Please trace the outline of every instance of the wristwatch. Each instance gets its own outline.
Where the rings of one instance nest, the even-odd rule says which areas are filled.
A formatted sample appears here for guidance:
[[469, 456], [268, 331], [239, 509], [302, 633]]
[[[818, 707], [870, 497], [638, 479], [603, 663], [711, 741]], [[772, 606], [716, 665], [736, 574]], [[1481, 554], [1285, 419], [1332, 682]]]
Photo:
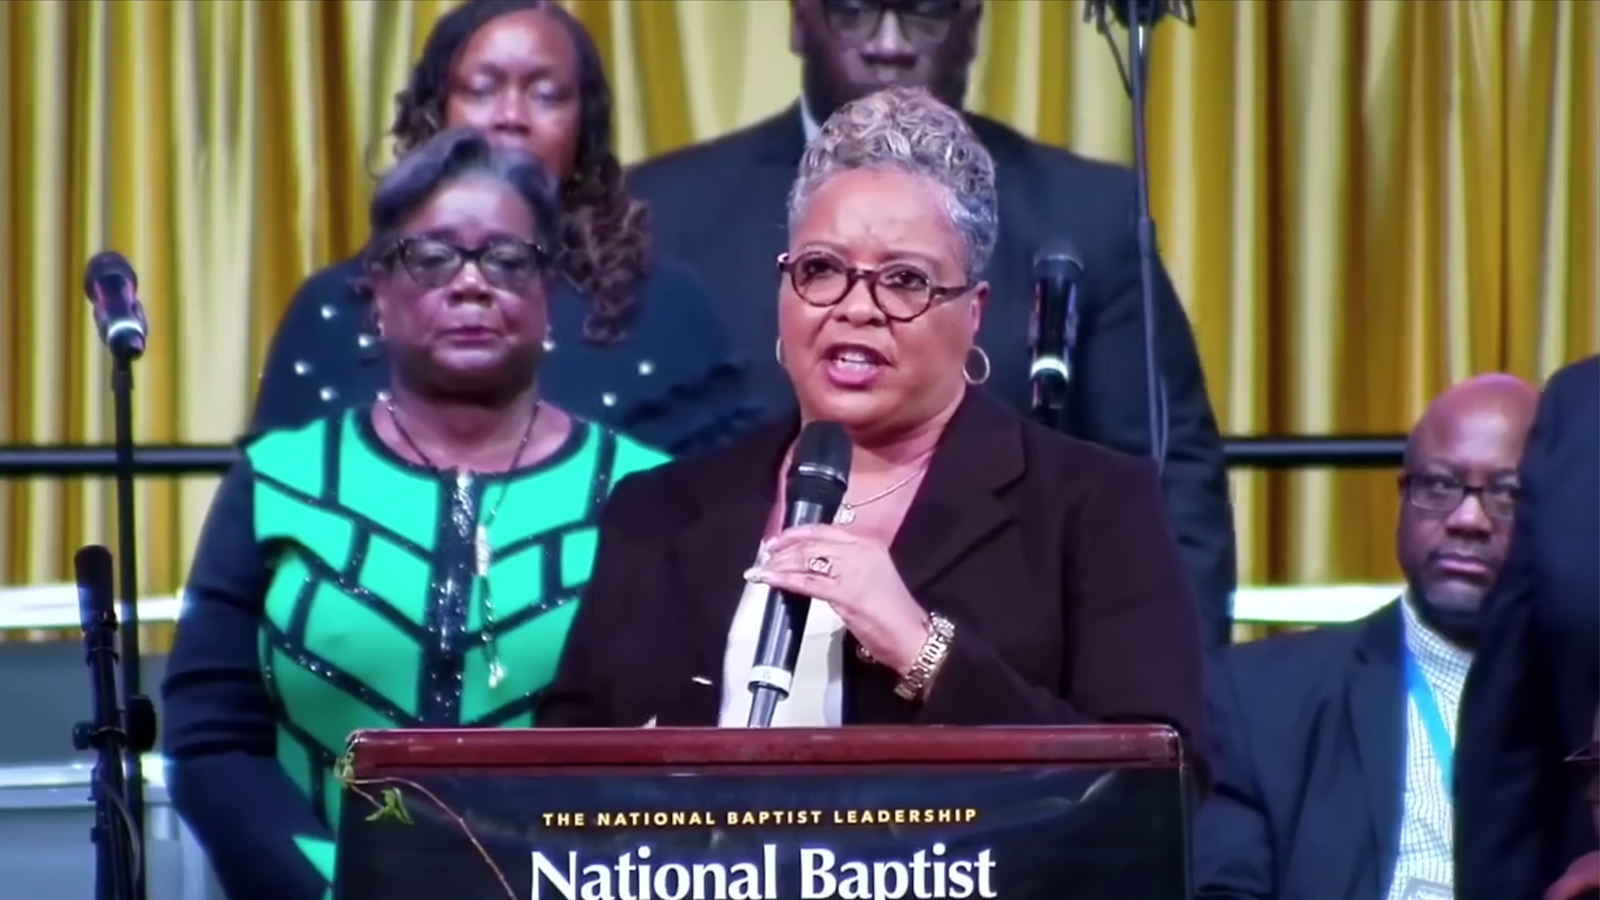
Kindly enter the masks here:
[[914, 701], [923, 698], [930, 684], [947, 657], [955, 630], [954, 622], [934, 611], [929, 618], [929, 634], [907, 673], [895, 687], [895, 694], [906, 701]]

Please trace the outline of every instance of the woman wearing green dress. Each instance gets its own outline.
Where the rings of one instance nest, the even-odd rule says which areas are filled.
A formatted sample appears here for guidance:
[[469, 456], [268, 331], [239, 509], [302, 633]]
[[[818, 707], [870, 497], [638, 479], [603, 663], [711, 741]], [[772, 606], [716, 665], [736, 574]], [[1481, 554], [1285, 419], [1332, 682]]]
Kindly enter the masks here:
[[598, 510], [616, 480], [665, 461], [665, 456], [541, 401], [538, 379], [545, 345], [559, 211], [551, 179], [533, 158], [495, 147], [477, 132], [445, 132], [403, 159], [381, 183], [371, 207], [372, 238], [362, 255], [361, 282], [392, 369], [389, 388], [374, 404], [252, 439], [216, 495], [196, 552], [165, 683], [164, 744], [173, 803], [206, 850], [229, 900], [319, 900], [327, 894], [340, 793], [334, 770], [348, 735], [356, 729], [431, 726], [527, 726], [553, 672], [595, 554]]

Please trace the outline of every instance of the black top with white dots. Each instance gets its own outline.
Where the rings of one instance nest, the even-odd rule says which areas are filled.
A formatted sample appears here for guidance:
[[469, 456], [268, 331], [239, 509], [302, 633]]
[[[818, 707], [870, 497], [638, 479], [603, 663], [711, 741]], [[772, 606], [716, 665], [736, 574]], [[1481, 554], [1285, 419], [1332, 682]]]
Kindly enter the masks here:
[[[690, 269], [659, 259], [639, 286], [623, 341], [602, 347], [584, 339], [582, 327], [591, 304], [565, 281], [549, 298], [552, 339], [540, 378], [542, 398], [581, 418], [601, 423], [676, 456], [718, 446], [740, 435], [765, 417], [745, 392], [744, 367], [712, 313], [705, 287]], [[279, 326], [264, 367], [251, 432], [301, 425], [343, 407], [368, 404], [389, 385], [389, 368], [371, 328], [367, 301], [351, 286], [360, 269], [353, 259], [316, 272], [301, 286]]]

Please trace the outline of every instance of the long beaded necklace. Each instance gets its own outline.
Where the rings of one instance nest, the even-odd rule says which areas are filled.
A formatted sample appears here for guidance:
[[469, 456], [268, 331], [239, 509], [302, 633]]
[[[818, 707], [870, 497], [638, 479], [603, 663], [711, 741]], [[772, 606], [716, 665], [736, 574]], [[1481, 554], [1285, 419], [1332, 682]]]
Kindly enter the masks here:
[[[499, 656], [495, 634], [495, 619], [489, 571], [492, 563], [492, 551], [489, 541], [489, 531], [509, 490], [511, 480], [508, 476], [501, 483], [497, 498], [475, 525], [473, 542], [474, 560], [474, 574], [481, 587], [480, 594], [483, 610], [482, 637], [488, 662], [488, 684], [491, 690], [497, 689], [506, 677], [507, 671]], [[398, 409], [393, 400], [389, 398], [386, 402], [386, 409], [397, 433], [410, 449], [426, 466], [437, 470], [441, 469], [420, 447], [403, 425]], [[542, 402], [537, 400], [516, 450], [504, 472], [507, 476], [517, 468], [530, 442], [536, 422], [542, 409]]]

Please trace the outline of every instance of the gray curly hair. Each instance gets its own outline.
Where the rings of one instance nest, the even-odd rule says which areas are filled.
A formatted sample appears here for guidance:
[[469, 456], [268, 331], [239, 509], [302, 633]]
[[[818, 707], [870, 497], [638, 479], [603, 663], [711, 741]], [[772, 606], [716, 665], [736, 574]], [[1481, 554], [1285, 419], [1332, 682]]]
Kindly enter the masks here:
[[930, 181], [940, 187], [949, 220], [964, 244], [966, 277], [975, 280], [988, 264], [997, 240], [998, 206], [993, 159], [971, 131], [961, 114], [920, 88], [893, 87], [861, 98], [838, 108], [807, 146], [788, 200], [789, 228], [793, 231], [812, 197], [828, 179], [842, 172], [861, 169], [886, 169], [903, 172]]

